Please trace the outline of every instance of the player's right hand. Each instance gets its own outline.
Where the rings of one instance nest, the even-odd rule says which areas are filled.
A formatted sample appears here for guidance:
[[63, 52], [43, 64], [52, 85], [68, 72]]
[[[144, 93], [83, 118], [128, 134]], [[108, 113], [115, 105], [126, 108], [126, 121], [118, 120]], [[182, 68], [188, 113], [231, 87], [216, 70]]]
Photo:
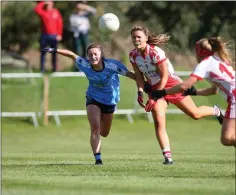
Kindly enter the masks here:
[[143, 92], [142, 91], [138, 91], [138, 96], [137, 100], [140, 106], [144, 108], [145, 108], [145, 106], [143, 102]]
[[54, 48], [45, 48], [40, 51], [43, 53], [48, 53], [46, 52], [51, 53], [56, 53], [56, 49]]

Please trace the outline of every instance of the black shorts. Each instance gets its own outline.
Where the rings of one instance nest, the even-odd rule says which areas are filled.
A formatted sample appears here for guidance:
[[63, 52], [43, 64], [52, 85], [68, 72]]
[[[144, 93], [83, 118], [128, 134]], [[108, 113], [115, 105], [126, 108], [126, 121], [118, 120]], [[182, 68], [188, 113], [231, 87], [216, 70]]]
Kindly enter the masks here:
[[100, 108], [101, 112], [101, 113], [110, 114], [114, 113], [116, 108], [116, 105], [106, 105], [99, 102], [90, 97], [86, 96], [86, 107], [91, 104], [96, 105]]

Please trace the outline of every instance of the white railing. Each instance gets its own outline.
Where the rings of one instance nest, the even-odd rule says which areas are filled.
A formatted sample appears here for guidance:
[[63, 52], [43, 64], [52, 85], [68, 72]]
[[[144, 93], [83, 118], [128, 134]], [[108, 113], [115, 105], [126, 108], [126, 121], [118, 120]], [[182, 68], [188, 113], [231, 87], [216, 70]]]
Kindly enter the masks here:
[[[57, 125], [59, 126], [61, 125], [60, 116], [79, 115], [86, 115], [86, 110], [71, 110], [55, 111], [51, 111], [47, 110], [44, 114], [46, 117], [51, 116], [53, 116]], [[141, 113], [146, 113], [148, 118], [148, 121], [151, 122], [153, 121], [151, 114], [152, 113], [147, 113], [143, 110], [145, 109], [136, 108], [133, 108], [129, 109], [120, 109], [116, 110], [114, 114], [119, 114], [126, 115], [129, 122], [132, 123], [134, 122], [132, 116], [132, 114]], [[17, 112], [3, 112], [1, 113], [1, 117], [32, 117], [35, 128], [36, 127], [38, 126], [38, 122], [37, 117], [40, 113], [32, 112], [19, 112], [15, 111]], [[1, 76], [2, 79], [6, 79], [25, 78], [42, 78], [46, 75], [39, 73], [2, 73]], [[47, 75], [51, 78], [52, 77], [85, 77], [85, 74], [80, 72], [56, 72], [49, 75]], [[166, 111], [169, 114], [183, 114], [183, 112], [178, 109], [170, 109]], [[191, 74], [191, 72], [187, 71], [176, 71], [177, 76], [187, 76]]]

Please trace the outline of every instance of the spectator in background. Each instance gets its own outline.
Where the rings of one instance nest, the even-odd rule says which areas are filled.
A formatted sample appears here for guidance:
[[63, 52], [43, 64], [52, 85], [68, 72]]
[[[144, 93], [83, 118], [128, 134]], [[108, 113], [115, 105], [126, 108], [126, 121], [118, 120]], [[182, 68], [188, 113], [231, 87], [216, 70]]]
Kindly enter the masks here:
[[[71, 15], [69, 19], [70, 23], [70, 29], [73, 33], [73, 52], [74, 52], [82, 57], [86, 57], [86, 51], [88, 44], [88, 33], [90, 29], [90, 25], [89, 16], [93, 15], [96, 13], [96, 9], [95, 8], [88, 5], [87, 6], [87, 1], [80, 1], [76, 2], [75, 12], [72, 14]], [[82, 52], [80, 54], [80, 50], [81, 48]]]
[[[39, 1], [35, 7], [34, 10], [41, 20], [41, 31], [40, 44], [40, 48], [41, 50], [49, 45], [51, 46], [49, 47], [57, 48], [57, 46], [58, 42], [62, 40], [63, 24], [63, 20], [59, 10], [55, 8], [54, 7], [54, 2], [52, 1], [48, 1], [42, 2], [44, 1]], [[43, 72], [45, 71], [45, 57], [46, 56], [41, 53], [40, 60], [40, 71]], [[52, 56], [52, 68], [53, 72], [57, 71], [57, 61], [56, 54], [55, 52]]]

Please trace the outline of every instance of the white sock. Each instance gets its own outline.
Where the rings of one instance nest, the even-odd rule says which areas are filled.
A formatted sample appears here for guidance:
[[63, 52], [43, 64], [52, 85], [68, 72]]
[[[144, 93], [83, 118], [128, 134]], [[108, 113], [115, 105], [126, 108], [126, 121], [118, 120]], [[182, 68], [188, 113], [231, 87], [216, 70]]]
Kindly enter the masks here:
[[170, 148], [164, 148], [163, 150], [162, 148], [162, 153], [164, 157], [164, 158], [168, 158], [169, 161], [172, 161]]
[[220, 116], [220, 109], [215, 105], [214, 104], [213, 109], [214, 109], [213, 114], [215, 116]]

